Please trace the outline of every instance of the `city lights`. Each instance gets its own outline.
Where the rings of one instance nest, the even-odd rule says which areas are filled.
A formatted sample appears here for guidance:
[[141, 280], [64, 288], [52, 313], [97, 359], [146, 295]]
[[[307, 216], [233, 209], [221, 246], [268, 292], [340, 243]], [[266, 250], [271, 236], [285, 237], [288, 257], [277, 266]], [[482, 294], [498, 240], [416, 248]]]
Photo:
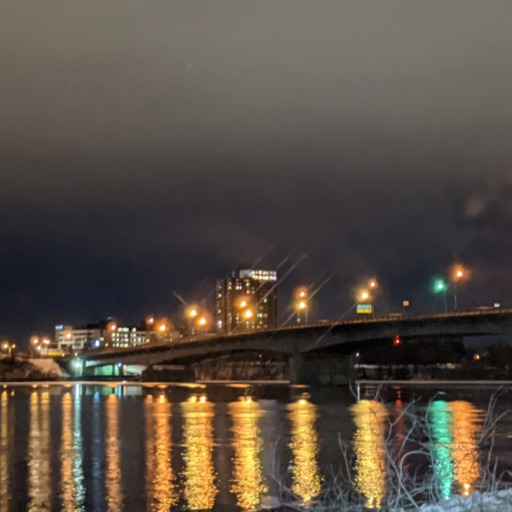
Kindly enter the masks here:
[[370, 293], [366, 290], [361, 290], [359, 294], [359, 300], [363, 302], [366, 301], [368, 301], [370, 298]]
[[295, 298], [293, 306], [294, 310], [295, 310], [297, 323], [300, 323], [302, 320], [307, 323], [308, 322], [309, 302], [310, 298], [308, 288], [303, 286], [296, 289], [294, 293], [294, 298]]
[[199, 311], [197, 307], [195, 306], [189, 306], [186, 311], [186, 315], [189, 319], [193, 319], [197, 317], [199, 315]]
[[436, 279], [434, 280], [433, 289], [434, 293], [438, 294], [443, 293], [444, 299], [444, 307], [446, 313], [447, 311], [447, 294], [448, 286], [446, 282], [442, 279]]
[[241, 298], [238, 304], [239, 308], [247, 308], [249, 304], [248, 300], [244, 298]]
[[453, 292], [454, 310], [458, 310], [458, 290], [459, 286], [470, 279], [470, 273], [469, 269], [461, 264], [458, 263], [453, 265], [450, 269], [450, 279], [453, 285]]

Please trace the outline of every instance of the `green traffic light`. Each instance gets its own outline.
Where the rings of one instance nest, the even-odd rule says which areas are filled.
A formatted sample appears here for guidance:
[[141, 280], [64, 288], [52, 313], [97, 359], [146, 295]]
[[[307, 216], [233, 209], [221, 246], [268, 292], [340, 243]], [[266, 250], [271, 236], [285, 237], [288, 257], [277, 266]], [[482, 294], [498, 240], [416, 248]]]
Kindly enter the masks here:
[[443, 279], [436, 279], [434, 283], [434, 292], [437, 293], [443, 292], [447, 290], [448, 287], [446, 283]]

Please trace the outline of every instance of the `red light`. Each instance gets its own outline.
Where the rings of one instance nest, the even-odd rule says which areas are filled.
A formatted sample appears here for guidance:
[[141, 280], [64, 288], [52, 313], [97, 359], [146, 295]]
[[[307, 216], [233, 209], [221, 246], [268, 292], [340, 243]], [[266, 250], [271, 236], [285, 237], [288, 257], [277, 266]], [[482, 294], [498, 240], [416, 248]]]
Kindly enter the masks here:
[[399, 346], [401, 342], [400, 335], [399, 337], [398, 335], [394, 337], [393, 341], [393, 345], [395, 346]]

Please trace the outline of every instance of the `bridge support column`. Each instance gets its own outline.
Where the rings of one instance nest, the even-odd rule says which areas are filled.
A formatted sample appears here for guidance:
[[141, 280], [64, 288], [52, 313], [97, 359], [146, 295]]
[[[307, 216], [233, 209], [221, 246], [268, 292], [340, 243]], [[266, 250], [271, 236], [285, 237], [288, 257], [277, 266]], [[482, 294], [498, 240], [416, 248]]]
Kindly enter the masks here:
[[347, 385], [354, 380], [354, 358], [351, 354], [342, 356], [338, 355], [316, 354], [296, 354], [289, 359], [289, 367], [290, 383], [295, 384], [322, 385], [326, 386], [335, 385]]

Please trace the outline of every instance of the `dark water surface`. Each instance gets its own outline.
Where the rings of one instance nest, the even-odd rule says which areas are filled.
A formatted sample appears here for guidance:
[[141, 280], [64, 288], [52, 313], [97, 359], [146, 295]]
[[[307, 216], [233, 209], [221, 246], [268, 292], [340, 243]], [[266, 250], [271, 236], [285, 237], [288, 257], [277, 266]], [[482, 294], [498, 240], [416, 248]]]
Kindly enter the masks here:
[[[30, 386], [7, 385], [0, 389], [0, 512], [43, 511], [81, 511], [258, 510], [286, 500], [287, 491], [305, 504], [311, 503], [345, 465], [339, 443], [350, 445], [355, 486], [369, 506], [378, 506], [386, 493], [386, 478], [383, 457], [386, 447], [384, 430], [413, 397], [428, 405], [436, 470], [442, 496], [471, 493], [480, 477], [482, 456], [478, 443], [489, 399], [495, 389], [446, 388], [439, 390], [420, 388], [384, 388], [379, 401], [358, 400], [344, 389], [311, 389], [274, 385], [261, 386], [225, 385], [201, 387], [196, 385], [88, 385], [67, 383]], [[512, 466], [512, 414], [500, 421], [496, 432], [495, 449], [502, 469]], [[496, 413], [512, 408], [512, 397], [509, 391], [499, 400]], [[397, 436], [407, 436], [407, 427], [396, 422]], [[371, 396], [371, 390], [362, 389], [361, 396]]]

